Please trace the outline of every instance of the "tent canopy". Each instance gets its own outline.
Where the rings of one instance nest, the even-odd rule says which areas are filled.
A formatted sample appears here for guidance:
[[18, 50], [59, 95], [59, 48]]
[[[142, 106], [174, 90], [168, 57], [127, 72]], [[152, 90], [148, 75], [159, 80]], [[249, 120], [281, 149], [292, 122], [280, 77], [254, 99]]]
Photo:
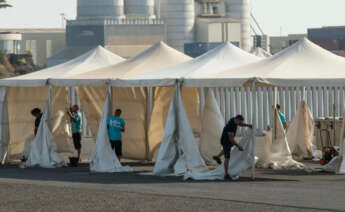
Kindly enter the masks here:
[[68, 62], [28, 74], [11, 78], [0, 80], [0, 86], [11, 86], [15, 87], [24, 86], [43, 86], [47, 84], [48, 79], [53, 78], [68, 78], [74, 75], [85, 73], [96, 69], [112, 65], [124, 61], [124, 59], [100, 46], [99, 46]]
[[258, 62], [227, 70], [220, 73], [207, 75], [204, 79], [189, 79], [184, 82], [186, 86], [224, 87], [235, 86], [241, 86], [250, 79], [263, 79], [270, 82], [272, 85], [281, 86], [343, 86], [345, 81], [345, 59], [334, 54], [318, 46], [307, 39], [303, 39], [279, 53], [271, 57]]
[[204, 76], [210, 74], [216, 74], [227, 69], [238, 67], [242, 65], [256, 62], [260, 60], [260, 58], [248, 53], [228, 42], [221, 45], [194, 59], [162, 70], [158, 70], [158, 71], [140, 75], [132, 78], [153, 79], [160, 79], [173, 78], [177, 79], [184, 78], [196, 78]]
[[[102, 85], [105, 81], [112, 80], [116, 81], [113, 86], [117, 86], [123, 82], [128, 81], [128, 84], [135, 84], [140, 88], [140, 83], [136, 84], [137, 81], [129, 80], [130, 79], [136, 76], [153, 72], [174, 65], [191, 60], [192, 58], [170, 47], [163, 42], [160, 42], [138, 55], [121, 63], [96, 70], [71, 77], [72, 80], [52, 80], [53, 83], [57, 85], [65, 84], [66, 83], [76, 85]], [[175, 81], [172, 83], [175, 84]]]
[[266, 58], [272, 56], [269, 52], [259, 47], [255, 48], [254, 48], [250, 53], [258, 57], [262, 58]]

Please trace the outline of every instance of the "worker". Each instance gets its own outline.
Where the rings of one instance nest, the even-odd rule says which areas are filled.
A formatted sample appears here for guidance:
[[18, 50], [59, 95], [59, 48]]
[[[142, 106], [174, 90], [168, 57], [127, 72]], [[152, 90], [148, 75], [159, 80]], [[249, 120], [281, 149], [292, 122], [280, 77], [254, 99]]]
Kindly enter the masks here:
[[35, 108], [31, 110], [31, 114], [36, 118], [34, 124], [34, 134], [36, 137], [36, 133], [37, 134], [41, 119], [43, 114], [42, 115], [41, 109], [37, 108]]
[[287, 124], [285, 116], [281, 111], [281, 108], [279, 104], [276, 105], [276, 106], [280, 119], [284, 129], [286, 130], [287, 128]]
[[213, 156], [213, 159], [219, 164], [221, 164], [221, 160], [220, 158], [223, 154], [224, 156], [224, 169], [225, 173], [224, 178], [226, 180], [230, 179], [228, 172], [230, 156], [230, 153], [233, 146], [236, 146], [240, 151], [244, 150], [242, 146], [238, 143], [236, 142], [235, 138], [238, 126], [243, 127], [247, 127], [252, 128], [252, 125], [251, 125], [244, 123], [244, 118], [242, 115], [238, 115], [235, 117], [230, 119], [229, 121], [224, 128], [221, 137], [221, 144], [223, 148], [223, 149], [217, 156]]
[[77, 151], [78, 156], [78, 160], [81, 161], [81, 150], [82, 146], [81, 144], [82, 126], [82, 116], [80, 112], [79, 111], [79, 106], [77, 105], [73, 105], [68, 111], [67, 109], [67, 113], [70, 118], [71, 122], [72, 136], [75, 150]]
[[125, 132], [125, 122], [121, 117], [122, 112], [121, 109], [116, 109], [115, 114], [107, 118], [107, 125], [109, 138], [111, 146], [111, 147], [115, 152], [116, 155], [120, 162], [122, 155], [122, 133]]

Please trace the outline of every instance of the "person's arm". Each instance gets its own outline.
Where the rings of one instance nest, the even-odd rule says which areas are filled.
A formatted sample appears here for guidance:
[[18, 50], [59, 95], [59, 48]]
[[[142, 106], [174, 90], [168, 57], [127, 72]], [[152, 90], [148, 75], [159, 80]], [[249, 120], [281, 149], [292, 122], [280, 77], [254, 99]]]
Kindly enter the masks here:
[[121, 128], [121, 132], [125, 132], [125, 123], [126, 122], [122, 121]]
[[285, 130], [286, 128], [287, 130], [287, 122], [284, 122], [283, 126]]
[[230, 132], [228, 133], [229, 141], [241, 151], [243, 151], [243, 147], [238, 144], [235, 140], [235, 136], [234, 133]]
[[253, 125], [244, 123], [239, 125], [242, 127], [247, 127], [252, 128], [252, 126]]
[[68, 116], [69, 116], [72, 122], [76, 122], [76, 119], [74, 118], [72, 113], [67, 109], [67, 111], [66, 111]]

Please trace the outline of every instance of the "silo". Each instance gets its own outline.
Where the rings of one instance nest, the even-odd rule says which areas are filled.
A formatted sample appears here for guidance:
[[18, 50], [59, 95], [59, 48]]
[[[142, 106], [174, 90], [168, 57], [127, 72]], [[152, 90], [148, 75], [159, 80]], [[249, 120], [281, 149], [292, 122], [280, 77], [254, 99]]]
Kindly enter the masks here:
[[252, 46], [251, 37], [251, 30], [250, 26], [251, 16], [251, 9], [249, 0], [226, 0], [226, 11], [227, 17], [235, 19], [240, 21], [241, 23], [241, 48], [247, 51], [250, 51]]
[[136, 16], [148, 18], [155, 18], [155, 1], [153, 0], [126, 0], [125, 3], [125, 11], [126, 15], [132, 16], [130, 15]]
[[77, 3], [77, 19], [87, 19], [112, 18], [119, 19], [124, 18], [124, 0], [78, 0]]
[[167, 43], [171, 46], [181, 51], [184, 51], [184, 43], [194, 42], [194, 33], [195, 15], [195, 11], [194, 0], [161, 0], [161, 14], [166, 24], [167, 28]]

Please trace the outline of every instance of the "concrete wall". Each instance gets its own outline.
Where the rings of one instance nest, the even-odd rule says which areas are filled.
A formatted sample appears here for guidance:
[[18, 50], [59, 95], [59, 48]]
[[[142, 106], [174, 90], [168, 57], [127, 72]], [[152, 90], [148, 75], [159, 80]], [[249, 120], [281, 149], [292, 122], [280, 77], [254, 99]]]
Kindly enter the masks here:
[[200, 20], [197, 20], [196, 29], [196, 42], [224, 42], [228, 41], [233, 42], [239, 42], [240, 44], [241, 38], [241, 27], [240, 23], [222, 22], [217, 22], [216, 20], [213, 22], [209, 22], [201, 20], [203, 19], [198, 19]]
[[0, 29], [0, 31], [15, 32], [21, 33], [22, 37], [20, 44], [21, 48], [19, 53], [24, 53], [30, 51], [33, 55], [33, 59], [35, 64], [42, 67], [45, 66], [47, 58], [57, 53], [66, 47], [65, 29], [53, 28], [47, 28], [43, 29], [37, 28], [20, 28], [16, 29]]
[[47, 58], [57, 53], [62, 50], [66, 46], [65, 37], [65, 33], [63, 32], [52, 33], [46, 32], [34, 32], [30, 33], [23, 33], [22, 44], [22, 54], [26, 51], [30, 51], [33, 55], [33, 59], [35, 64], [41, 67], [45, 66]]
[[105, 27], [105, 45], [152, 45], [160, 41], [165, 41], [165, 35], [166, 33], [164, 24], [149, 24], [147, 25], [126, 24], [122, 25], [109, 25]]

